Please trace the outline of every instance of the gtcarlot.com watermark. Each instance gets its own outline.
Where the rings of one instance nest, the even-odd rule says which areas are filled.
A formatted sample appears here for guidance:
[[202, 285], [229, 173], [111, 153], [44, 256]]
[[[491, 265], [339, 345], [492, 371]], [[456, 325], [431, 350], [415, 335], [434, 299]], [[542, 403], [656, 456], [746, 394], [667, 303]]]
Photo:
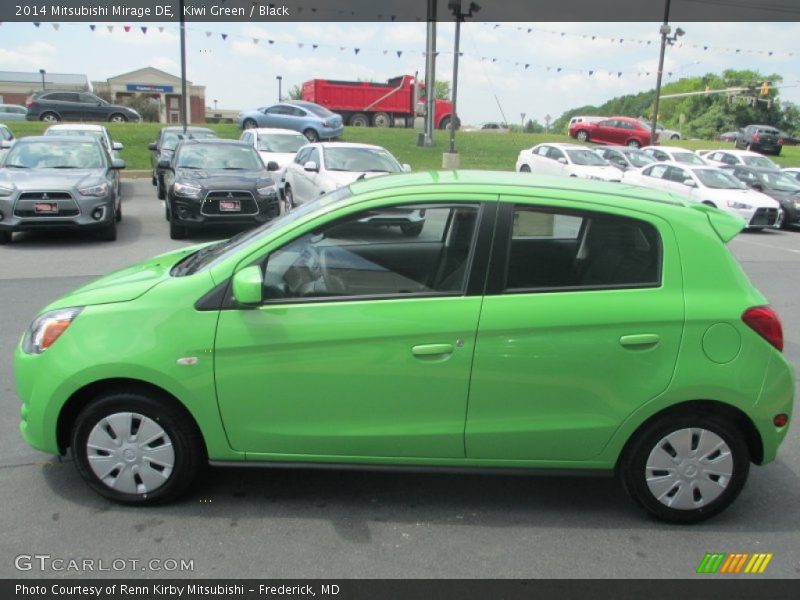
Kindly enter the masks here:
[[47, 554], [22, 554], [15, 557], [14, 566], [19, 571], [58, 572], [113, 572], [136, 571], [165, 572], [189, 572], [194, 571], [194, 559], [155, 558], [151, 559], [123, 558], [98, 558], [57, 557]]

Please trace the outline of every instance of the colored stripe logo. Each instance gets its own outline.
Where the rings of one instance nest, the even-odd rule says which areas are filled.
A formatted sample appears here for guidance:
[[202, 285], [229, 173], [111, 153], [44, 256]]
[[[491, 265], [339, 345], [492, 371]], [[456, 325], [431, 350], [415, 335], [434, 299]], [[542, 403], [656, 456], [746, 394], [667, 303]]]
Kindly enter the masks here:
[[696, 573], [701, 574], [763, 574], [773, 557], [773, 553], [706, 553], [703, 559], [697, 568]]

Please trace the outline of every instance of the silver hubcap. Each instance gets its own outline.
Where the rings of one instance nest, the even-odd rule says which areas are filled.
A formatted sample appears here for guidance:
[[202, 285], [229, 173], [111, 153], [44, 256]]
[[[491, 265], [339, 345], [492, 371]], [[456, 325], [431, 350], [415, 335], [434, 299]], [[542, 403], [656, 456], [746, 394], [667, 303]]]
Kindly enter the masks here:
[[141, 494], [150, 493], [161, 487], [170, 477], [174, 467], [175, 455], [171, 440], [162, 427], [155, 421], [144, 415], [128, 412], [110, 414], [98, 422], [90, 433], [87, 442], [87, 456], [92, 470], [101, 481], [110, 488], [127, 494]]
[[722, 438], [715, 433], [701, 428], [686, 428], [672, 432], [660, 440], [651, 451], [646, 464], [646, 483], [653, 496], [664, 505], [677, 510], [690, 510], [704, 507], [719, 497], [729, 485], [733, 471], [733, 456], [731, 450]]

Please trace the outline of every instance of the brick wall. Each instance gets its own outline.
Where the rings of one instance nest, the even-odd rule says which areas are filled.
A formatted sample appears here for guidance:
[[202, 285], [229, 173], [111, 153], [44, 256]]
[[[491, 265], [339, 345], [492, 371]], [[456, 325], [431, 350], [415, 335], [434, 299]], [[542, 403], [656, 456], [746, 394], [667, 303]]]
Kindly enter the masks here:
[[189, 113], [190, 117], [189, 121], [192, 123], [206, 123], [205, 110], [205, 97], [190, 96], [190, 106]]

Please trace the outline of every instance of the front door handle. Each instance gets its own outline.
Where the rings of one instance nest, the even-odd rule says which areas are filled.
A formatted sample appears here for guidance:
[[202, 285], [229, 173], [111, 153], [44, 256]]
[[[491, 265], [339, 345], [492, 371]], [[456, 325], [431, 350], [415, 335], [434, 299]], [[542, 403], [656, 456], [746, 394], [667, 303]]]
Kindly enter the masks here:
[[632, 335], [627, 335], [620, 337], [619, 341], [622, 346], [629, 347], [643, 347], [654, 346], [660, 342], [660, 336], [657, 334], [634, 334]]
[[454, 348], [453, 344], [443, 343], [441, 344], [430, 344], [413, 346], [411, 350], [413, 355], [422, 357], [452, 354]]

